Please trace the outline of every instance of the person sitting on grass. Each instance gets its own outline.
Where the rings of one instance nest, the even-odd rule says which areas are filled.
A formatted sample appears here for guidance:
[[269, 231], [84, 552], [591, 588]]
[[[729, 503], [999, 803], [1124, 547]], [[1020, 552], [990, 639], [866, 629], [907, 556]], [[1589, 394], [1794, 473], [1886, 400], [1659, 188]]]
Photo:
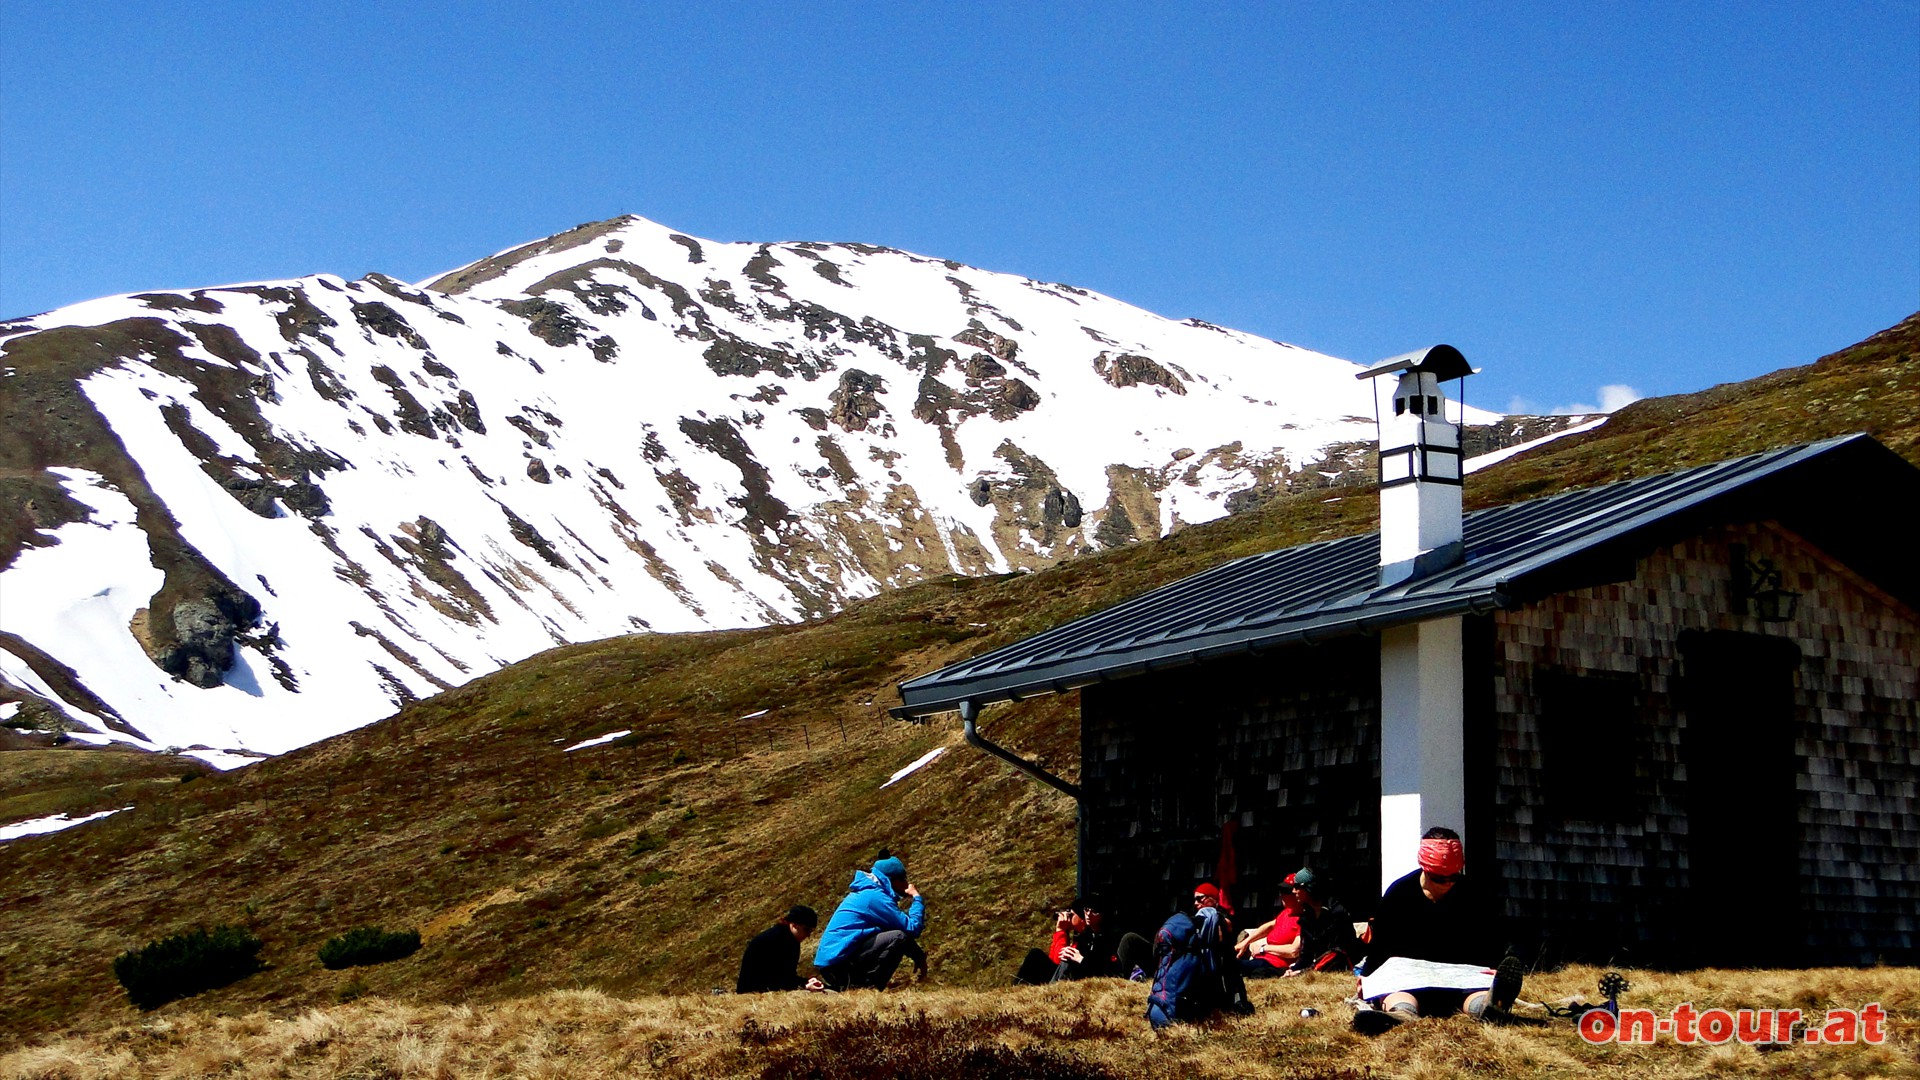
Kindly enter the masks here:
[[1286, 878], [1281, 890], [1282, 906], [1271, 920], [1240, 934], [1234, 950], [1243, 978], [1277, 977], [1288, 973], [1292, 965], [1301, 957], [1303, 949], [1303, 930], [1301, 916], [1305, 901], [1295, 887], [1299, 873], [1307, 873], [1311, 881], [1311, 872], [1303, 870]]
[[817, 977], [803, 978], [797, 973], [800, 944], [818, 925], [818, 917], [813, 908], [803, 905], [795, 905], [769, 928], [752, 939], [746, 949], [742, 959], [735, 992], [741, 994], [804, 989], [816, 992], [825, 990], [825, 984]]
[[1337, 898], [1322, 898], [1317, 877], [1310, 868], [1303, 868], [1286, 878], [1286, 886], [1292, 888], [1299, 902], [1297, 913], [1301, 935], [1301, 950], [1288, 968], [1287, 975], [1298, 975], [1307, 971], [1350, 970], [1360, 957], [1360, 949], [1354, 933], [1352, 916]]
[[1162, 1028], [1176, 1021], [1191, 1022], [1202, 1020], [1223, 1008], [1244, 1015], [1253, 1011], [1227, 942], [1231, 933], [1230, 913], [1223, 906], [1220, 890], [1210, 882], [1203, 882], [1194, 888], [1192, 916], [1177, 910], [1161, 927], [1152, 946], [1157, 968], [1148, 1000], [1147, 1016], [1154, 1029]]
[[1033, 985], [1091, 977], [1115, 976], [1124, 978], [1145, 977], [1145, 969], [1152, 961], [1151, 944], [1138, 934], [1125, 933], [1116, 941], [1106, 930], [1104, 905], [1097, 899], [1076, 899], [1069, 908], [1056, 912], [1053, 936], [1048, 950], [1030, 949], [1014, 981]]
[[[1464, 850], [1457, 832], [1438, 826], [1425, 833], [1418, 848], [1419, 868], [1388, 885], [1366, 935], [1366, 958], [1359, 974], [1370, 976], [1391, 958], [1402, 957], [1439, 963], [1482, 966], [1499, 953], [1492, 915], [1464, 872]], [[1484, 1019], [1490, 1011], [1505, 1011], [1518, 995], [1522, 975], [1520, 961], [1510, 956], [1500, 961], [1490, 990], [1426, 988], [1379, 995], [1354, 1014], [1353, 1029], [1364, 1034], [1379, 1034], [1413, 1018], [1461, 1013]]]
[[[825, 986], [838, 991], [853, 988], [885, 989], [901, 960], [910, 958], [924, 976], [926, 960], [916, 940], [926, 924], [925, 904], [918, 889], [908, 881], [904, 862], [883, 848], [870, 871], [856, 871], [847, 895], [838, 906], [822, 933], [813, 961]], [[905, 913], [898, 907], [901, 895], [911, 899]]]

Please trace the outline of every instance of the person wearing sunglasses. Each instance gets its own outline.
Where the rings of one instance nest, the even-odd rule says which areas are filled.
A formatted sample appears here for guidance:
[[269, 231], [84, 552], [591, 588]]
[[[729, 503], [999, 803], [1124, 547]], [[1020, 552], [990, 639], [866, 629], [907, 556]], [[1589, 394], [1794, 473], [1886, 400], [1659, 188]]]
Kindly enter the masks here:
[[[1491, 910], [1464, 872], [1464, 849], [1457, 831], [1438, 826], [1424, 833], [1418, 848], [1418, 868], [1387, 886], [1365, 938], [1366, 958], [1359, 971], [1364, 978], [1393, 957], [1490, 968], [1502, 950]], [[1477, 1017], [1509, 1007], [1519, 992], [1520, 976], [1518, 960], [1501, 960], [1491, 990], [1432, 988], [1385, 994], [1354, 1014], [1354, 1030], [1375, 1035], [1413, 1018], [1464, 1013]]]
[[1242, 972], [1248, 977], [1295, 976], [1309, 971], [1350, 970], [1359, 952], [1354, 938], [1352, 917], [1337, 899], [1320, 896], [1319, 879], [1310, 868], [1304, 867], [1286, 877], [1280, 887], [1282, 907], [1273, 920], [1242, 934], [1236, 948]]
[[1145, 969], [1153, 963], [1151, 943], [1135, 932], [1116, 935], [1106, 927], [1106, 905], [1095, 897], [1080, 897], [1067, 908], [1055, 912], [1055, 927], [1047, 950], [1031, 949], [1014, 979], [1016, 983], [1034, 985], [1104, 976], [1127, 978], [1139, 981], [1145, 978]]
[[1281, 907], [1271, 920], [1241, 934], [1235, 948], [1242, 974], [1249, 979], [1284, 975], [1300, 957], [1304, 938], [1301, 917], [1305, 899], [1298, 890], [1298, 873], [1311, 873], [1304, 870], [1287, 876], [1280, 888]]

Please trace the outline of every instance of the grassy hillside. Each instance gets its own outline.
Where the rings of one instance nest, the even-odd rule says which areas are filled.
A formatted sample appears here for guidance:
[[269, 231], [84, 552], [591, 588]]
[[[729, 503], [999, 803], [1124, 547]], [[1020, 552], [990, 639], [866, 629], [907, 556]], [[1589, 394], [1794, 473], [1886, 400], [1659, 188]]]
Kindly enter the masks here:
[[[712, 634], [623, 638], [557, 649], [416, 705], [383, 722], [229, 775], [140, 763], [119, 774], [103, 752], [72, 748], [0, 752], [0, 804], [82, 812], [135, 802], [135, 809], [65, 833], [10, 842], [1, 848], [0, 1049], [134, 1018], [108, 968], [117, 952], [201, 922], [245, 922], [264, 939], [267, 970], [159, 1013], [291, 1011], [369, 993], [391, 1002], [480, 1003], [581, 988], [619, 995], [695, 992], [730, 983], [741, 944], [793, 901], [830, 907], [853, 870], [884, 843], [903, 854], [929, 902], [933, 985], [998, 985], [1072, 888], [1073, 807], [1066, 798], [962, 744], [952, 720], [916, 727], [886, 718], [894, 682], [1037, 631], [1235, 556], [1373, 528], [1376, 502], [1364, 488], [1287, 496], [1247, 513], [1026, 576], [924, 583], [804, 625]], [[1920, 462], [1920, 316], [1831, 357], [1756, 380], [1629, 406], [1602, 428], [1473, 476], [1470, 504], [1487, 505], [1865, 429]], [[986, 733], [1070, 777], [1077, 770], [1077, 699], [1069, 694], [989, 710]], [[325, 938], [368, 923], [421, 929], [426, 945], [409, 960], [354, 972], [326, 971], [314, 957]], [[880, 787], [894, 771], [941, 745], [950, 752], [897, 785]], [[624, 728], [630, 736], [570, 754], [562, 747]], [[133, 799], [111, 784], [138, 783]]]

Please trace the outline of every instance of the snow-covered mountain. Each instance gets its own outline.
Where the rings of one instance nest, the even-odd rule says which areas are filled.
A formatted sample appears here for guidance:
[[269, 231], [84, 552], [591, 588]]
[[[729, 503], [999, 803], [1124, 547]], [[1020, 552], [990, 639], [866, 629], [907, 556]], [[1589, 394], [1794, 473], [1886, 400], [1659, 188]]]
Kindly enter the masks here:
[[625, 216], [502, 253], [422, 285], [329, 277], [106, 298], [0, 326], [0, 701], [145, 745], [277, 753], [379, 718], [396, 707], [554, 645], [634, 631], [682, 631], [803, 619], [888, 587], [936, 576], [1026, 569], [1219, 516], [1280, 489], [1332, 483], [1365, 464], [1375, 406], [1353, 363], [1196, 321], [1173, 321], [1089, 292], [863, 244], [708, 242]]

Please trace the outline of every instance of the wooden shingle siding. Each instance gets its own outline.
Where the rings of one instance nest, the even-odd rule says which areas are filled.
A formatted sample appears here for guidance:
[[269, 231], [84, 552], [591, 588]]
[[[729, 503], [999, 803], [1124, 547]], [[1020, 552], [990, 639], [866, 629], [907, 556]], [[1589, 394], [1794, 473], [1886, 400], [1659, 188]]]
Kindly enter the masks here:
[[1378, 647], [1374, 639], [1353, 637], [1087, 687], [1082, 692], [1082, 786], [1083, 870], [1086, 886], [1144, 922], [1155, 921], [1186, 900], [1195, 881], [1213, 875], [1224, 821], [1235, 821], [1239, 885], [1232, 894], [1242, 911], [1265, 918], [1275, 903], [1274, 886], [1288, 873], [1310, 864], [1349, 902], [1370, 909], [1378, 871], [1373, 837], [1378, 825]]
[[[1492, 696], [1496, 730], [1491, 813], [1499, 887], [1508, 917], [1567, 953], [1645, 963], [1669, 963], [1703, 936], [1690, 904], [1686, 768], [1682, 751], [1687, 722], [1680, 640], [1686, 631], [1735, 631], [1789, 639], [1800, 650], [1792, 687], [1797, 881], [1755, 882], [1753, 903], [1779, 906], [1783, 925], [1798, 926], [1800, 945], [1783, 948], [1779, 962], [1858, 963], [1920, 960], [1920, 807], [1920, 617], [1784, 530], [1760, 524], [1714, 529], [1641, 559], [1633, 581], [1572, 591], [1520, 610], [1496, 613]], [[1635, 679], [1634, 715], [1618, 718], [1636, 747], [1632, 815], [1612, 821], [1569, 820], [1549, 811], [1554, 770], [1579, 765], [1543, 759], [1538, 671], [1578, 674], [1620, 673]], [[1793, 620], [1770, 626], [1737, 611], [1731, 594], [1730, 547], [1738, 543], [1782, 569], [1784, 587], [1801, 593]]]
[[[1569, 590], [1527, 607], [1473, 620], [1466, 654], [1468, 867], [1501, 902], [1511, 939], [1539, 956], [1662, 966], [1740, 962], [1847, 964], [1920, 959], [1920, 615], [1781, 527], [1759, 524], [1715, 527], [1639, 559], [1628, 581]], [[1224, 821], [1237, 824], [1238, 902], [1250, 920], [1269, 914], [1279, 877], [1311, 864], [1362, 917], [1377, 899], [1379, 810], [1379, 639], [1357, 635], [1098, 684], [1082, 690], [1083, 883], [1144, 926], [1184, 902], [1194, 881], [1213, 873]], [[1801, 594], [1792, 621], [1766, 626], [1732, 600], [1732, 546], [1779, 566], [1783, 586]], [[1705, 837], [1777, 836], [1744, 880], [1745, 853]], [[1766, 744], [1747, 786], [1748, 764], [1713, 755], [1709, 735], [1740, 751]], [[1720, 945], [1730, 925], [1769, 945], [1757, 959]], [[1694, 858], [1696, 839], [1720, 866]], [[1729, 865], [1742, 892], [1727, 897]], [[1752, 933], [1756, 911], [1771, 933]]]

